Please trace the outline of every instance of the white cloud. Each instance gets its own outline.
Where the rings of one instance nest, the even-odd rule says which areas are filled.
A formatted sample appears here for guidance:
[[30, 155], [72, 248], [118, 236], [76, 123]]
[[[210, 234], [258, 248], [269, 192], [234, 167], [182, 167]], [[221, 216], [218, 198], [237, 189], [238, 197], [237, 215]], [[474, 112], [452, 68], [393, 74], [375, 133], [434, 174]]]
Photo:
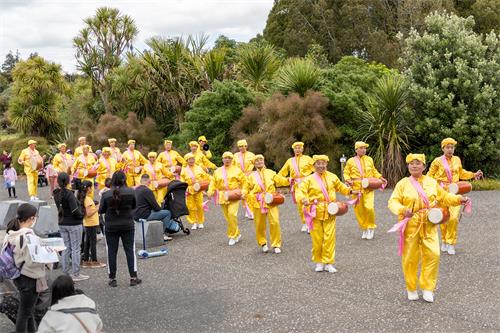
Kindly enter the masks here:
[[64, 70], [70, 72], [75, 71], [75, 61], [72, 40], [84, 26], [83, 19], [93, 15], [97, 7], [106, 6], [114, 7], [133, 18], [140, 32], [134, 46], [140, 49], [144, 48], [146, 40], [154, 36], [172, 37], [182, 35], [205, 33], [210, 35], [212, 42], [220, 33], [239, 41], [247, 41], [263, 30], [269, 12], [273, 4], [273, 0], [222, 1], [208, 0], [164, 0], [147, 1], [134, 0], [109, 1], [86, 0], [33, 0], [29, 1], [11, 0], [0, 0], [0, 63], [9, 51], [19, 50], [23, 59], [33, 52], [62, 65]]

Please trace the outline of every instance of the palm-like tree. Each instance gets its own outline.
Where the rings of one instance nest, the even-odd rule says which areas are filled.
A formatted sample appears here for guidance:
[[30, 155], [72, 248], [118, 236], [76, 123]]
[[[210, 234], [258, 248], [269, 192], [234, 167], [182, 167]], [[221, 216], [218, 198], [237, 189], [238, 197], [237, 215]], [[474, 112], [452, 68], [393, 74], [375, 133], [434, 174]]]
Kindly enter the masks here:
[[408, 97], [408, 90], [404, 78], [398, 75], [386, 75], [378, 80], [372, 92], [365, 101], [365, 107], [360, 113], [360, 121], [359, 132], [366, 133], [364, 139], [373, 143], [374, 157], [375, 162], [380, 166], [380, 170], [391, 185], [395, 184], [406, 172], [406, 166], [404, 160], [404, 154], [409, 148], [409, 136], [412, 131], [409, 121], [409, 113], [407, 105]]
[[304, 97], [307, 91], [316, 89], [320, 83], [321, 77], [320, 69], [312, 61], [308, 59], [295, 58], [290, 60], [287, 64], [280, 68], [275, 81], [278, 88], [280, 90], [284, 93], [295, 92]]
[[280, 61], [273, 46], [263, 43], [250, 43], [241, 47], [238, 52], [238, 63], [241, 79], [255, 91], [264, 91], [267, 89], [267, 85], [273, 78], [280, 65]]

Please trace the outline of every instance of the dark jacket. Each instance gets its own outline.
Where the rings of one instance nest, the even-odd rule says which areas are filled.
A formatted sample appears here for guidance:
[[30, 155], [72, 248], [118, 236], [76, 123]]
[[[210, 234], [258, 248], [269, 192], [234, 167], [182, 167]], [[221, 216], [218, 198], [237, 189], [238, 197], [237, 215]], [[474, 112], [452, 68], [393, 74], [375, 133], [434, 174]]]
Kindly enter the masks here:
[[83, 225], [84, 210], [82, 206], [75, 196], [71, 190], [67, 189], [62, 190], [57, 188], [54, 192], [54, 198], [58, 211], [62, 206], [63, 215], [59, 221], [59, 225], [73, 226], [74, 225]]
[[105, 226], [106, 232], [121, 231], [126, 231], [134, 229], [135, 227], [133, 219], [133, 214], [136, 207], [136, 202], [134, 190], [128, 187], [121, 187], [119, 191], [120, 202], [117, 209], [113, 208], [112, 203], [114, 188], [103, 193], [100, 203], [99, 210], [99, 214], [105, 214]]
[[162, 209], [157, 202], [155, 197], [153, 191], [144, 185], [139, 185], [135, 190], [135, 194], [136, 198], [137, 206], [134, 216], [134, 218], [136, 221], [140, 219], [147, 219], [150, 215], [152, 211], [159, 211]]

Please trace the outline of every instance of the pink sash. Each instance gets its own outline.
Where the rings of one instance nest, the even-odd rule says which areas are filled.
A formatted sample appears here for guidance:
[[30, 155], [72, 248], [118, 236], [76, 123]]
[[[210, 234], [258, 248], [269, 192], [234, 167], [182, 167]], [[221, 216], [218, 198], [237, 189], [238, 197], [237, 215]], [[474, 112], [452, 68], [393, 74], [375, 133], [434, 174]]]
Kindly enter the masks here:
[[240, 152], [239, 157], [239, 161], [241, 169], [245, 174], [245, 166], [243, 153]]
[[[310, 206], [309, 210], [305, 207], [303, 207], [304, 218], [308, 227], [309, 231], [313, 230], [313, 218], [316, 217], [316, 207], [318, 202], [316, 199]], [[330, 202], [330, 199], [327, 188], [322, 180], [320, 175], [319, 175], [315, 172], [313, 176], [320, 187], [326, 202]]]
[[443, 156], [442, 154], [441, 159], [442, 163], [446, 173], [448, 180], [449, 183], [452, 183], [453, 178], [450, 166], [444, 154]]
[[227, 172], [225, 167], [224, 164], [221, 168], [221, 171], [223, 178], [226, 190], [227, 191], [229, 191], [228, 181], [227, 176]]
[[158, 180], [156, 179], [157, 177], [156, 172], [154, 168], [154, 164], [153, 166], [151, 163], [151, 162], [148, 163], [148, 167], [153, 176], [153, 180]]
[[111, 175], [111, 169], [109, 164], [107, 160], [103, 157], [100, 158], [100, 159], [104, 164], [106, 168], [108, 171], [108, 175]]
[[256, 180], [262, 191], [261, 193], [257, 193], [256, 197], [260, 204], [261, 209], [261, 213], [264, 214], [268, 213], [268, 208], [265, 207], [265, 198], [266, 189], [262, 179], [258, 171], [254, 171], [254, 175]]
[[166, 156], [168, 161], [169, 161], [169, 165], [167, 166], [173, 166], [173, 162], [171, 157], [168, 151], [166, 149], [164, 152]]
[[300, 184], [301, 175], [300, 173], [299, 164], [296, 156], [295, 155], [292, 159], [292, 166], [294, 169], [296, 176], [295, 178], [292, 178], [292, 181], [290, 185], [290, 191], [292, 195], [293, 203], [296, 204], [297, 204], [296, 198], [295, 196], [295, 192], [294, 185], [296, 181], [298, 185], [299, 184]]
[[192, 180], [193, 184], [196, 182], [196, 178], [193, 172], [189, 166], [188, 165], [186, 169], [189, 174], [189, 175]]
[[359, 156], [355, 156], [354, 159], [356, 163], [358, 169], [360, 173], [360, 178], [362, 179], [364, 178], [364, 174], [363, 170]]

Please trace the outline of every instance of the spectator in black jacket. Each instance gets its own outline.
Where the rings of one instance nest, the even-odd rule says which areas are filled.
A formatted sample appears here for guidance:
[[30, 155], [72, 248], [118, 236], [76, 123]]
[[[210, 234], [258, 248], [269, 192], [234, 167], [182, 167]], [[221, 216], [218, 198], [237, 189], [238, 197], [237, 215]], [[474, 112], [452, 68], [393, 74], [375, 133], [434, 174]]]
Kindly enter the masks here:
[[105, 233], [108, 255], [109, 279], [108, 284], [112, 287], [117, 287], [116, 274], [116, 260], [119, 242], [121, 238], [127, 260], [128, 268], [130, 276], [130, 286], [134, 286], [142, 282], [137, 276], [137, 265], [135, 253], [135, 244], [134, 240], [135, 228], [133, 213], [136, 206], [136, 200], [134, 190], [126, 186], [126, 177], [124, 171], [116, 171], [112, 177], [112, 185], [111, 190], [103, 193], [99, 208], [99, 214], [104, 214], [105, 226]]
[[[140, 184], [135, 190], [135, 194], [136, 198], [137, 206], [134, 216], [135, 220], [143, 219], [147, 221], [160, 220], [163, 224], [163, 229], [165, 233], [167, 227], [171, 222], [171, 212], [165, 209], [161, 209], [156, 199], [152, 190], [148, 187], [151, 182], [149, 175], [143, 174], [140, 180]], [[166, 241], [173, 239], [165, 234], [163, 239]]]
[[[61, 172], [58, 176], [57, 181], [59, 188], [55, 189], [53, 193], [55, 202], [58, 209], [59, 222], [60, 232], [66, 247], [62, 254], [62, 268], [64, 273], [70, 275], [75, 282], [88, 279], [90, 277], [80, 273], [81, 247], [83, 228], [83, 219], [84, 215], [83, 208], [76, 198], [72, 191], [68, 189], [70, 178], [67, 173]], [[70, 271], [70, 257], [71, 259], [71, 274]]]

